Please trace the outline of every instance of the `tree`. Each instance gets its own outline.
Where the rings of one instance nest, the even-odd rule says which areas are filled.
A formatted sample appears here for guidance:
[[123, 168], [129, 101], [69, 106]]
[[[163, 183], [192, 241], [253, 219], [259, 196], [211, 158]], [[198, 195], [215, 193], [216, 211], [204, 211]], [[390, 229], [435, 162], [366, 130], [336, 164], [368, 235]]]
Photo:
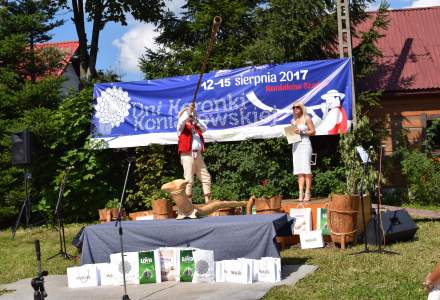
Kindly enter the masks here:
[[[160, 35], [156, 41], [160, 46], [159, 50], [146, 49], [139, 63], [146, 79], [157, 78], [196, 73], [204, 55], [209, 37], [212, 19], [216, 15], [222, 16], [223, 20], [216, 43], [208, 62], [207, 70], [236, 68], [251, 64], [256, 65], [268, 63], [283, 63], [289, 61], [318, 60], [338, 57], [337, 46], [337, 22], [335, 1], [322, 0], [306, 1], [277, 0], [261, 1], [212, 1], [190, 0], [186, 6], [186, 11], [180, 19], [169, 13], [160, 23]], [[291, 194], [296, 192], [288, 188], [290, 164], [290, 155], [283, 139], [268, 141], [245, 141], [238, 143], [225, 143], [210, 145], [205, 156], [214, 179], [224, 184], [234, 184], [234, 187], [243, 197], [258, 178], [267, 178], [275, 180], [283, 187], [284, 193]], [[373, 44], [382, 36], [377, 32], [387, 24], [381, 14], [370, 30], [361, 34], [359, 47], [353, 51], [356, 55], [356, 78], [362, 78], [374, 68], [374, 57], [380, 55]], [[351, 28], [368, 18], [366, 10], [371, 0], [352, 0], [350, 5]], [[360, 102], [364, 113], [368, 106], [377, 104], [380, 93], [359, 93]], [[338, 165], [338, 175], [344, 174], [348, 165], [342, 167], [339, 155], [336, 163], [326, 163], [326, 167]], [[361, 124], [368, 124], [368, 119], [364, 119]], [[343, 158], [353, 158], [347, 154]], [[357, 133], [366, 131], [361, 129]]]
[[59, 24], [52, 19], [56, 11], [53, 5], [53, 1], [29, 1], [16, 1], [3, 3], [0, 7], [0, 108], [1, 115], [0, 126], [0, 214], [1, 225], [7, 223], [16, 215], [24, 198], [23, 182], [20, 168], [11, 165], [11, 133], [28, 128], [32, 130], [37, 137], [34, 149], [41, 161], [36, 161], [31, 170], [34, 174], [32, 197], [36, 196], [36, 192], [50, 180], [51, 170], [53, 166], [51, 154], [48, 150], [48, 145], [55, 136], [56, 128], [52, 117], [56, 108], [61, 100], [60, 93], [60, 85], [61, 81], [55, 78], [43, 78], [36, 80], [59, 63], [59, 59], [48, 62], [44, 53], [34, 48], [35, 43], [46, 42], [49, 38], [47, 32]]
[[196, 73], [198, 72], [207, 48], [210, 36], [213, 19], [217, 15], [222, 16], [223, 20], [217, 35], [217, 39], [208, 61], [206, 72], [213, 69], [226, 69], [239, 67], [248, 64], [247, 59], [243, 54], [245, 47], [254, 40], [259, 29], [255, 21], [255, 9], [264, 1], [251, 0], [241, 1], [237, 0], [201, 1], [190, 0], [184, 7], [183, 17], [178, 18], [171, 13], [166, 14], [159, 24], [158, 28], [161, 33], [157, 40], [161, 48], [155, 52], [147, 48], [139, 63], [140, 68], [148, 79]]
[[[207, 47], [213, 16], [218, 15], [223, 17], [223, 22], [218, 33], [217, 42], [210, 57], [207, 69], [225, 69], [241, 67], [251, 64], [280, 63], [290, 61], [312, 60], [338, 57], [336, 47], [337, 39], [336, 1], [320, 0], [310, 1], [268, 0], [230, 1], [226, 0], [212, 1], [190, 0], [185, 7], [182, 17], [178, 18], [171, 13], [166, 14], [159, 24], [160, 35], [156, 41], [160, 46], [159, 50], [155, 51], [148, 49], [140, 60], [140, 67], [147, 79], [195, 73], [197, 72]], [[353, 0], [350, 5], [350, 14], [352, 25], [356, 25], [367, 17], [366, 8], [374, 0]]]
[[[13, 1], [3, 4], [3, 28], [8, 28], [7, 32], [3, 32], [5, 37], [15, 38], [16, 43], [21, 39], [21, 51], [22, 55], [12, 59], [13, 64], [16, 68], [20, 68], [23, 72], [22, 76], [29, 76], [32, 82], [35, 82], [39, 74], [43, 74], [49, 69], [58, 67], [53, 65], [47, 64], [48, 60], [48, 49], [44, 50], [36, 49], [35, 44], [47, 42], [51, 38], [48, 34], [49, 31], [63, 24], [63, 20], [53, 21], [55, 14], [59, 9], [55, 0], [41, 0], [37, 1], [25, 0], [21, 1]], [[51, 60], [60, 62], [59, 56]], [[57, 52], [51, 51], [51, 53], [56, 55]], [[18, 58], [21, 63], [16, 63]], [[16, 55], [14, 52], [9, 54]]]
[[[147, 1], [131, 0], [71, 0], [71, 9], [73, 13], [72, 21], [73, 20], [79, 41], [80, 74], [81, 78], [87, 80], [97, 77], [96, 64], [99, 47], [99, 37], [100, 33], [108, 22], [115, 22], [127, 26], [127, 14], [130, 14], [137, 20], [148, 22], [157, 22], [162, 16], [164, 5], [164, 0], [151, 0]], [[93, 22], [91, 41], [89, 45], [86, 32], [85, 22]], [[66, 0], [59, 0], [59, 4], [68, 7]]]

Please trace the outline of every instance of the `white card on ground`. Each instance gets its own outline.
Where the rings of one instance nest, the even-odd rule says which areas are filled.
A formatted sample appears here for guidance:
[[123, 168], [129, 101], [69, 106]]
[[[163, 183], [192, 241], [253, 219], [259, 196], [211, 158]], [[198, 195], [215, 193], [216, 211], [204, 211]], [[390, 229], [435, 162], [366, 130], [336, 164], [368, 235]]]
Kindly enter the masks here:
[[193, 276], [193, 282], [214, 282], [215, 280], [214, 250], [207, 250], [197, 249], [193, 252], [193, 256], [195, 267], [195, 272]]
[[[125, 277], [127, 284], [139, 284], [139, 257], [138, 252], [124, 252]], [[123, 275], [122, 260], [121, 253], [115, 253], [110, 255], [110, 263], [114, 265], [115, 271], [115, 285], [123, 285]]]
[[316, 231], [302, 232], [300, 234], [300, 239], [301, 249], [307, 249], [320, 248], [324, 247], [324, 245], [323, 238], [321, 230], [314, 230]]
[[99, 264], [95, 264], [98, 274], [98, 284], [102, 286], [116, 285], [115, 278], [116, 270], [112, 264], [108, 263], [97, 263]]
[[250, 272], [252, 276], [252, 282], [257, 282], [258, 280], [259, 262], [259, 260], [255, 259], [242, 258], [238, 258], [238, 260], [243, 260], [248, 262], [250, 267]]
[[80, 266], [76, 267], [71, 267], [67, 268], [67, 272], [68, 286], [69, 288], [90, 287], [94, 287], [98, 286], [98, 277], [96, 265], [90, 264]]
[[245, 261], [233, 260], [225, 260], [224, 263], [224, 267], [223, 265], [225, 276], [225, 280], [226, 282], [237, 283], [244, 283], [242, 284], [252, 283], [252, 276], [250, 273], [250, 267], [249, 263]]
[[176, 260], [176, 252], [178, 248], [170, 247], [162, 247], [158, 249], [159, 251], [161, 266], [161, 277], [162, 281], [176, 281], [176, 269], [177, 269], [176, 265], [177, 261]]
[[216, 261], [215, 264], [215, 269], [216, 279], [215, 277], [216, 282], [225, 282], [225, 275], [223, 265], [223, 261]]
[[262, 257], [259, 263], [259, 267], [258, 280], [261, 282], [271, 282], [271, 283], [279, 281], [280, 277], [281, 277], [280, 272], [280, 263], [276, 258], [270, 257]]

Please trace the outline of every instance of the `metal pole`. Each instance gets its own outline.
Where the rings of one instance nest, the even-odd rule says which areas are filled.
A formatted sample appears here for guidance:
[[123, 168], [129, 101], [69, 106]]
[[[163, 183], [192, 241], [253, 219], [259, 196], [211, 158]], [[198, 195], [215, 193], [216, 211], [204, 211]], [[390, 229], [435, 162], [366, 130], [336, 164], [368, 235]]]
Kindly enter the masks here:
[[130, 172], [131, 165], [134, 159], [135, 158], [129, 157], [128, 160], [128, 165], [126, 175], [119, 205], [117, 221], [115, 223], [115, 227], [119, 225], [118, 231], [121, 251], [121, 255], [122, 271], [123, 275], [124, 295], [122, 296], [122, 300], [130, 300], [129, 296], [127, 294], [126, 282], [125, 271], [125, 264], [124, 253], [123, 240], [122, 219], [122, 205], [124, 198], [127, 183], [129, 174]]
[[353, 127], [355, 127], [357, 123], [356, 106], [356, 99], [354, 83], [354, 68], [352, 52], [352, 42], [350, 26], [349, 7], [349, 0], [337, 0], [337, 11], [338, 33], [338, 42], [339, 54], [340, 58], [347, 57], [351, 59], [350, 64], [351, 62], [351, 77], [352, 83], [351, 87], [352, 95], [352, 109], [353, 123]]

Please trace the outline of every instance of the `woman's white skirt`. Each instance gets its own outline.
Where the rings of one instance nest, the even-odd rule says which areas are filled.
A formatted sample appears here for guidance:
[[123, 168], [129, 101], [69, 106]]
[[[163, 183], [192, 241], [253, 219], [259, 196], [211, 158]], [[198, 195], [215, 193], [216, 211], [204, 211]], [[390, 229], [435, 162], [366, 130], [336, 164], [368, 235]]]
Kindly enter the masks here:
[[295, 175], [302, 174], [311, 174], [311, 164], [312, 148], [310, 140], [303, 140], [299, 142], [292, 145], [293, 168], [293, 172]]

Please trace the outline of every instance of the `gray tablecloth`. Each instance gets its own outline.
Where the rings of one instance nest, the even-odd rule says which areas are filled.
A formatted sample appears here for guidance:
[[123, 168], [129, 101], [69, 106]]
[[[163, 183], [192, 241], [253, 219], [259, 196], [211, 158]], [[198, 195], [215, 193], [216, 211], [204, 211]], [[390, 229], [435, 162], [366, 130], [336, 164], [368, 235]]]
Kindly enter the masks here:
[[[176, 220], [172, 219], [148, 221], [122, 221], [124, 252], [147, 250], [168, 246], [189, 246], [204, 249], [214, 250], [215, 261], [242, 257], [258, 259], [266, 256], [279, 257], [279, 252], [274, 236], [285, 233], [290, 221], [286, 214], [269, 214], [265, 215], [233, 216], [211, 217], [193, 220]], [[86, 227], [80, 238], [83, 243], [81, 257], [81, 264], [109, 262], [110, 254], [120, 252], [120, 244], [118, 230], [113, 222]]]

